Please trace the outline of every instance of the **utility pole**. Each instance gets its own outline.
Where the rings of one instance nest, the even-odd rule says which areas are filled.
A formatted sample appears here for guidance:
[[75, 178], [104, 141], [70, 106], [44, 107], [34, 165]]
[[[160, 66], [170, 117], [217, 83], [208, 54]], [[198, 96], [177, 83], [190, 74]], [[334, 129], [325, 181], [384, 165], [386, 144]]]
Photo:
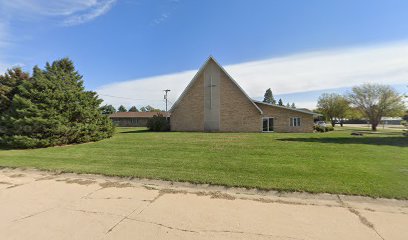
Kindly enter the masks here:
[[162, 91], [166, 92], [165, 93], [164, 97], [166, 105], [166, 120], [168, 117], [168, 92], [171, 92], [169, 91], [171, 90], [167, 89]]

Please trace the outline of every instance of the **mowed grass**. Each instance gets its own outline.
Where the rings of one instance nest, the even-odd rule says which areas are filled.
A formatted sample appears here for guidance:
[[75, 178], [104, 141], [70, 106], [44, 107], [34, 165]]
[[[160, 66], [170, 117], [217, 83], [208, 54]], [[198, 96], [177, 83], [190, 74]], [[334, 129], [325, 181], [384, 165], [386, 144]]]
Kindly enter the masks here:
[[387, 131], [381, 134], [366, 134], [362, 137], [350, 135], [351, 130], [337, 128], [335, 132], [323, 133], [292, 134], [286, 133], [191, 133], [175, 132], [155, 133], [136, 128], [119, 128], [113, 138], [94, 143], [32, 150], [0, 150], [0, 167], [31, 167], [46, 170], [56, 170], [65, 172], [92, 173], [119, 176], [161, 179], [175, 181], [183, 181], [231, 186], [289, 191], [325, 192], [329, 193], [350, 194], [403, 199], [408, 199], [408, 138], [402, 136], [401, 132]]

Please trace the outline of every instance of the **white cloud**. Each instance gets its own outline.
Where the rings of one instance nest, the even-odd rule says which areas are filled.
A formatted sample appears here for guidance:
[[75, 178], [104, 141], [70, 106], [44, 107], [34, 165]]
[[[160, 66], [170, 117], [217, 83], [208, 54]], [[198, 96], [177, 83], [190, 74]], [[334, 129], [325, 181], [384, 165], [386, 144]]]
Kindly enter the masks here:
[[118, 0], [0, 0], [0, 73], [2, 73], [13, 64], [6, 60], [6, 50], [10, 49], [17, 39], [21, 41], [21, 36], [18, 38], [14, 37], [11, 26], [15, 22], [20, 21], [28, 24], [45, 20], [47, 26], [52, 22], [56, 22], [64, 26], [71, 26], [80, 24], [91, 21], [100, 16], [108, 12]]
[[70, 25], [68, 26], [79, 24], [90, 21], [108, 12], [117, 0], [60, 0], [56, 1], [44, 0], [14, 0], [12, 1], [4, 1], [0, 2], [0, 9], [3, 9], [2, 14], [6, 16], [10, 19], [14, 19], [19, 18], [19, 19], [44, 18], [48, 18], [53, 17], [61, 20], [64, 25]]
[[75, 15], [71, 16], [64, 21], [64, 24], [68, 26], [75, 25], [90, 21], [108, 12], [112, 7], [115, 4], [116, 0], [108, 0], [103, 2], [99, 2], [93, 7], [92, 11], [87, 12], [87, 13]]
[[[247, 62], [225, 66], [226, 70], [250, 96], [255, 98], [263, 96], [265, 89], [271, 87], [275, 94], [284, 94], [347, 87], [363, 83], [399, 84], [408, 82], [408, 42], [379, 45], [322, 51], [311, 52], [257, 61]], [[184, 89], [195, 74], [197, 70], [191, 70], [182, 72], [109, 84], [98, 88], [97, 92], [101, 94], [124, 97], [124, 98], [114, 98], [100, 95], [106, 102], [117, 106], [121, 104], [128, 105], [145, 105], [149, 104], [163, 108], [162, 98], [163, 100], [162, 89], [171, 89], [169, 100], [174, 102]], [[306, 103], [297, 102], [297, 107], [311, 107], [315, 105], [309, 99]]]

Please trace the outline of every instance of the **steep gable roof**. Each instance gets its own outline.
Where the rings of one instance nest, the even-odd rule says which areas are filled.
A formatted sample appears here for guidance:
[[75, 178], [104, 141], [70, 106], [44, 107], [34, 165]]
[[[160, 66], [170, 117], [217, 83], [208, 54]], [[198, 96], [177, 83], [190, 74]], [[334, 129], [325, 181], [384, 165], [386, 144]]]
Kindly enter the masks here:
[[263, 112], [246, 93], [238, 84], [228, 73], [212, 56], [209, 56], [209, 57], [205, 62], [200, 68], [178, 99], [173, 105], [170, 110], [170, 112], [174, 111], [174, 110], [193, 85], [196, 80], [197, 80], [199, 75], [203, 72], [205, 68], [209, 63], [211, 61], [213, 61], [227, 76], [238, 88], [253, 105], [262, 115]]

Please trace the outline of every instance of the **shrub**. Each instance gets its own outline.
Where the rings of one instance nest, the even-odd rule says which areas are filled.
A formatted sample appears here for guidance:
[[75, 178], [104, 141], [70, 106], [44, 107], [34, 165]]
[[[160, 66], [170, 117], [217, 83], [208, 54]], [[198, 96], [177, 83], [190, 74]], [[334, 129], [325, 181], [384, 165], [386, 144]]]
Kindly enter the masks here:
[[318, 125], [315, 125], [314, 128], [315, 131], [320, 132], [325, 132], [326, 131], [326, 127]]
[[401, 120], [401, 124], [405, 126], [405, 129], [403, 131], [403, 135], [408, 137], [408, 121], [403, 120], [402, 122]]
[[163, 131], [169, 131], [170, 129], [169, 121], [160, 113], [158, 113], [158, 114], [149, 119], [147, 123], [147, 127], [149, 130], [150, 131], [162, 132]]
[[327, 127], [317, 125], [315, 127], [314, 125], [314, 130], [318, 132], [325, 132], [332, 131], [335, 129], [331, 126], [325, 126]]

